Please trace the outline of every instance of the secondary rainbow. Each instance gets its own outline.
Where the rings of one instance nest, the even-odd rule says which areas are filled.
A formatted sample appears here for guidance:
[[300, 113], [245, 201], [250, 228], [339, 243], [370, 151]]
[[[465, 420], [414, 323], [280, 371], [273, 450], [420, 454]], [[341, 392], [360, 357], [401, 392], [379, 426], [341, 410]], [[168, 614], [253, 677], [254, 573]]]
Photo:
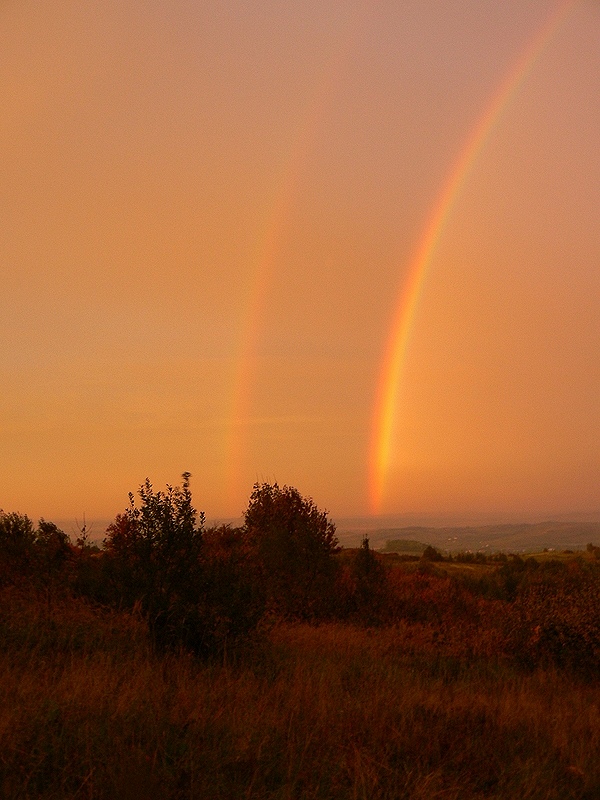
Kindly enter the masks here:
[[227, 431], [224, 438], [224, 489], [230, 505], [234, 509], [243, 480], [245, 451], [248, 445], [252, 388], [257, 372], [259, 343], [265, 318], [268, 293], [293, 207], [303, 168], [318, 133], [318, 129], [352, 52], [353, 46], [364, 24], [370, 3], [365, 0], [350, 11], [346, 25], [340, 32], [340, 38], [317, 80], [275, 181], [270, 206], [264, 218], [264, 223], [257, 237], [255, 250], [251, 259], [250, 277], [244, 313], [241, 320], [238, 353], [234, 363], [234, 373], [232, 377], [231, 403], [227, 420]]
[[412, 259], [406, 280], [399, 296], [384, 355], [375, 399], [369, 468], [369, 494], [372, 513], [380, 513], [392, 456], [399, 390], [411, 331], [427, 271], [457, 197], [494, 126], [530, 71], [537, 59], [578, 0], [569, 0], [558, 5], [516, 61], [494, 94], [470, 133], [456, 161], [449, 172], [436, 200]]

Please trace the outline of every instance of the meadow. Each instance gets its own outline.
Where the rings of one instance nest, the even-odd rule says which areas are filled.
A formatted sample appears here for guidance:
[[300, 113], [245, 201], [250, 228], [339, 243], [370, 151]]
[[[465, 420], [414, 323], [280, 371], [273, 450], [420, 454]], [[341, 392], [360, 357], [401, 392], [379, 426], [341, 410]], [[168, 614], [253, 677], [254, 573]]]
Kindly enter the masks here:
[[600, 685], [553, 666], [525, 668], [509, 658], [470, 654], [468, 638], [455, 634], [444, 641], [436, 624], [415, 622], [375, 628], [339, 623], [274, 623], [248, 651], [230, 660], [202, 661], [186, 653], [154, 653], [144, 621], [129, 612], [103, 611], [80, 599], [52, 602], [13, 590], [3, 591], [0, 668], [0, 785], [3, 798], [137, 798], [359, 798], [366, 800], [405, 798], [596, 798], [600, 792]]
[[[597, 547], [555, 558], [460, 554], [450, 560], [431, 547], [418, 559], [376, 555], [365, 541], [360, 549], [339, 551], [314, 506], [277, 489], [265, 492], [280, 514], [290, 505], [308, 515], [328, 545], [327, 569], [292, 590], [260, 570], [268, 558], [285, 573], [285, 557], [264, 514], [264, 494], [250, 509], [244, 530], [204, 530], [187, 544], [202, 543], [192, 577], [204, 588], [192, 598], [184, 581], [171, 599], [167, 626], [159, 600], [148, 600], [149, 585], [163, 599], [170, 573], [164, 558], [171, 552], [163, 541], [160, 564], [162, 583], [154, 570], [143, 573], [130, 542], [148, 544], [137, 527], [118, 520], [100, 553], [84, 540], [68, 544], [52, 524], [40, 522], [37, 531], [18, 515], [0, 515], [0, 796], [8, 798], [167, 799], [330, 800], [467, 800], [485, 798], [504, 800], [589, 800], [600, 797], [600, 563]], [[252, 545], [257, 529], [270, 544], [259, 562], [260, 542]], [[157, 514], [164, 499], [147, 493], [148, 506]], [[294, 521], [286, 516], [285, 534], [293, 551]], [[189, 627], [210, 631], [209, 639], [188, 637]], [[255, 605], [239, 626], [239, 607], [250, 602]], [[264, 589], [248, 594], [247, 574]], [[180, 554], [185, 541], [167, 529]], [[308, 590], [316, 585], [319, 605]]]

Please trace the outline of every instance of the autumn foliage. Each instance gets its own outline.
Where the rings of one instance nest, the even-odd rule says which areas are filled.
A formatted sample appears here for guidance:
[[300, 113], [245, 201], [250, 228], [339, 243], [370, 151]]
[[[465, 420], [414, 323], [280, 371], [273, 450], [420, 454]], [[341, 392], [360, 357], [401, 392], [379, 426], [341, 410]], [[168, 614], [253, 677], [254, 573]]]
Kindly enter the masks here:
[[292, 487], [263, 483], [254, 485], [242, 526], [206, 528], [204, 515], [193, 506], [189, 473], [184, 473], [182, 485], [156, 492], [148, 480], [139, 489], [137, 498], [131, 493], [128, 508], [109, 526], [102, 551], [81, 539], [76, 546], [52, 523], [41, 519], [36, 527], [25, 515], [0, 512], [0, 575], [3, 586], [27, 586], [50, 599], [77, 595], [107, 609], [130, 610], [146, 623], [153, 646], [160, 651], [182, 648], [201, 656], [231, 654], [279, 620], [341, 623], [380, 628], [406, 626], [426, 650], [440, 650], [457, 659], [488, 658], [511, 662], [523, 669], [549, 665], [588, 677], [600, 668], [600, 565], [594, 545], [567, 563], [549, 558], [543, 561], [517, 556], [448, 560], [432, 547], [418, 561], [407, 562], [372, 551], [367, 537], [357, 550], [340, 551], [333, 522], [315, 503]]
[[328, 515], [293, 488], [256, 484], [242, 526], [205, 527], [204, 516], [194, 509], [187, 472], [181, 485], [158, 493], [147, 480], [108, 529], [102, 550], [82, 535], [75, 544], [50, 521], [33, 522], [21, 514], [0, 512], [0, 748], [0, 796], [40, 798], [223, 798], [288, 798], [396, 800], [478, 800], [485, 797], [507, 800], [576, 800], [600, 796], [600, 736], [597, 722], [600, 658], [600, 563], [594, 547], [563, 559], [502, 556], [452, 559], [435, 550], [411, 561], [374, 552], [365, 536], [360, 548], [340, 550]]

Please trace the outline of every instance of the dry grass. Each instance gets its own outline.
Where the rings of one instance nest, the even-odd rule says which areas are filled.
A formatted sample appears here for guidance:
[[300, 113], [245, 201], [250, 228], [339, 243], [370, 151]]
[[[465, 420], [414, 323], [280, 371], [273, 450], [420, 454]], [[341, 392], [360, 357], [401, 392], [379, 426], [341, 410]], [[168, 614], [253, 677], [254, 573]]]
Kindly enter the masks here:
[[534, 800], [600, 797], [600, 686], [549, 669], [524, 672], [509, 664], [457, 645], [460, 635], [444, 636], [430, 624], [406, 623], [373, 631], [340, 624], [275, 626], [262, 646], [238, 664], [201, 663], [185, 655], [156, 656], [151, 652], [143, 623], [132, 615], [101, 612], [79, 601], [44, 602], [14, 592], [0, 597], [0, 795], [9, 798], [137, 798], [239, 798], [258, 799], [465, 800], [485, 798]]

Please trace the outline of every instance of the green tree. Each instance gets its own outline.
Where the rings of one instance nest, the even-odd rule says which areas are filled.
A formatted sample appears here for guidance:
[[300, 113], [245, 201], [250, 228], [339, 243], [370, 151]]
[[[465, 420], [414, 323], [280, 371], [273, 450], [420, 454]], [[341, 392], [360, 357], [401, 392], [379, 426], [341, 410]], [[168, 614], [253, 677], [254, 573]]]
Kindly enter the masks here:
[[319, 510], [312, 498], [305, 498], [294, 487], [265, 483], [255, 483], [245, 515], [245, 533], [254, 553], [268, 602], [272, 610], [294, 617], [311, 618], [323, 613], [327, 606], [334, 580], [336, 563], [333, 556], [339, 549], [334, 523], [328, 519], [327, 512]]

